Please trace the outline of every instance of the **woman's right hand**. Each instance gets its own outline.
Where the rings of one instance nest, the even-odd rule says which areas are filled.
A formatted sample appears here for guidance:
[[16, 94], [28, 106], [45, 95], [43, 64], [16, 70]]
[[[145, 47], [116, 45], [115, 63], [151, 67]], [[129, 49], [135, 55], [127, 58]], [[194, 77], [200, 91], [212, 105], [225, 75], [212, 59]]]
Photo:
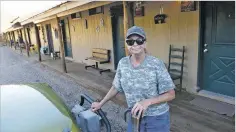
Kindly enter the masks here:
[[93, 102], [91, 106], [91, 110], [94, 112], [101, 108], [103, 106], [99, 103], [101, 102]]

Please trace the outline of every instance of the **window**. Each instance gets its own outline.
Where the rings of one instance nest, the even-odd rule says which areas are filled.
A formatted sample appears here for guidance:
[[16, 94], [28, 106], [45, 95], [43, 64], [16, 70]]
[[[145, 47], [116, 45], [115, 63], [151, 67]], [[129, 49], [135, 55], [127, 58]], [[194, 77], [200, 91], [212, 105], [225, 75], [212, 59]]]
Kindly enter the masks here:
[[71, 14], [71, 18], [74, 19], [80, 19], [81, 18], [81, 14], [82, 13], [79, 12]]
[[104, 10], [102, 5], [101, 7], [97, 7], [95, 8], [89, 9], [89, 15], [93, 15], [97, 14], [104, 13]]

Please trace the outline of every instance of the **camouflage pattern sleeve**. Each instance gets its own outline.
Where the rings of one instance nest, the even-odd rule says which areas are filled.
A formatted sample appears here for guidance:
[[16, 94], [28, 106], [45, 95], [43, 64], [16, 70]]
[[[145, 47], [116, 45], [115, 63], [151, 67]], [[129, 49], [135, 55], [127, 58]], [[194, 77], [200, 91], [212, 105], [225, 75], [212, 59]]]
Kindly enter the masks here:
[[123, 88], [122, 90], [120, 79], [121, 79], [121, 74], [120, 63], [122, 62], [119, 62], [118, 65], [114, 79], [112, 84], [114, 88], [120, 92], [123, 92]]
[[157, 73], [158, 86], [158, 90], [159, 94], [162, 94], [166, 92], [175, 88], [175, 86], [172, 79], [171, 79], [170, 75], [167, 70], [163, 62], [164, 61], [159, 61], [158, 67], [157, 70], [158, 75]]

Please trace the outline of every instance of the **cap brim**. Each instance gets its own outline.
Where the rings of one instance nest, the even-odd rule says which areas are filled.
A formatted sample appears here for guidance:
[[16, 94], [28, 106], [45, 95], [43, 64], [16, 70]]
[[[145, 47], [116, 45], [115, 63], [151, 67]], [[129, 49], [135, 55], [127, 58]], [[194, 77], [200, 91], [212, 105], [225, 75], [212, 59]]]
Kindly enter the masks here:
[[137, 35], [143, 38], [144, 40], [145, 38], [146, 37], [141, 34], [137, 32], [133, 32], [129, 34], [126, 36], [126, 39], [132, 35]]

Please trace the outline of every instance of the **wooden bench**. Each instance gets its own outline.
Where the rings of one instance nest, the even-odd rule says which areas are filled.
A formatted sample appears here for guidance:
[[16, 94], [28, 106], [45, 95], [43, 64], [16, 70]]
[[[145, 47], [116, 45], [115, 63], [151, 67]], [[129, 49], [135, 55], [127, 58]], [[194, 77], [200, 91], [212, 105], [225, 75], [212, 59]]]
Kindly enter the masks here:
[[95, 68], [93, 69], [99, 70], [99, 73], [102, 74], [102, 72], [110, 72], [110, 69], [99, 69], [98, 67], [98, 63], [101, 64], [109, 63], [110, 61], [110, 50], [98, 48], [93, 48], [92, 51], [92, 57], [89, 57], [84, 60], [90, 60], [95, 61], [95, 65], [89, 65], [85, 66], [86, 71], [88, 67]]

